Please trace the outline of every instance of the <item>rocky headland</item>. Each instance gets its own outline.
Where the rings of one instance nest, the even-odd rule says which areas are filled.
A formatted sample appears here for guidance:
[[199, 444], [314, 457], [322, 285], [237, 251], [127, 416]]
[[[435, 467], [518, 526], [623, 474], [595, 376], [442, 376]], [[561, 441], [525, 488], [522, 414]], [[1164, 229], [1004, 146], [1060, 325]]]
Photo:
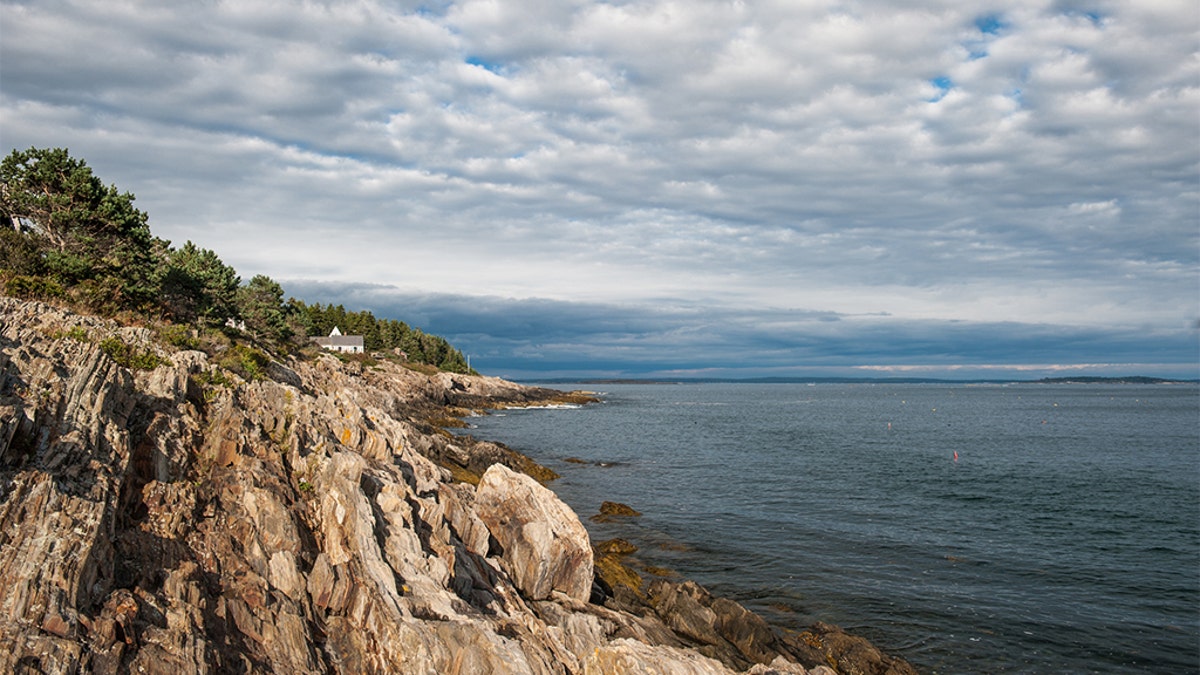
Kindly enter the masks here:
[[[204, 352], [168, 348], [149, 328], [129, 327], [39, 303], [0, 298], [0, 672], [11, 673], [628, 673], [786, 673], [905, 674], [913, 668], [833, 626], [819, 624], [799, 632], [777, 630], [739, 605], [687, 581], [644, 577], [621, 562], [628, 549], [617, 542], [592, 543], [579, 518], [544, 485], [554, 473], [499, 444], [447, 434], [443, 423], [471, 410], [562, 401], [567, 394], [486, 377], [418, 372], [398, 363], [347, 360], [328, 354], [273, 361], [263, 377], [244, 379]], [[113, 344], [143, 356], [132, 368], [114, 357]]]

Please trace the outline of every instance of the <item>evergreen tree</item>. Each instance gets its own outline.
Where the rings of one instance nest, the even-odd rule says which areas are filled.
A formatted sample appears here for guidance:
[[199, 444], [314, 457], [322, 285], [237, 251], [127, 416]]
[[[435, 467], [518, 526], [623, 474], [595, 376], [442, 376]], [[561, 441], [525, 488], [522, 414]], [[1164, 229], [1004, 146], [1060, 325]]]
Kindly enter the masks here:
[[252, 278], [249, 283], [237, 289], [236, 302], [240, 316], [245, 322], [248, 330], [258, 338], [277, 341], [290, 337], [287, 318], [287, 309], [283, 302], [283, 288], [269, 277], [261, 274]]
[[188, 241], [182, 248], [169, 252], [161, 282], [161, 302], [166, 313], [177, 321], [186, 322], [200, 321], [211, 324], [219, 323], [237, 314], [237, 296], [240, 280], [233, 268], [225, 265], [213, 251], [201, 248]]
[[183, 323], [216, 324], [227, 318], [241, 318], [256, 338], [277, 343], [297, 333], [324, 337], [336, 326], [344, 333], [364, 336], [364, 347], [372, 352], [401, 348], [411, 361], [458, 372], [467, 372], [464, 356], [443, 338], [427, 334], [400, 321], [377, 318], [369, 311], [348, 312], [343, 305], [309, 305], [293, 298], [284, 304], [282, 286], [263, 274], [242, 285], [235, 269], [224, 264], [215, 253], [189, 241], [177, 251], [167, 241], [151, 236], [146, 214], [133, 207], [134, 196], [102, 183], [83, 160], [72, 158], [66, 149], [32, 149], [13, 152], [0, 162], [0, 280], [9, 294], [47, 299], [73, 299], [101, 312], [130, 310]]
[[66, 149], [31, 149], [24, 151], [14, 151], [0, 163], [0, 217], [17, 232], [29, 230], [37, 235], [46, 273], [63, 286], [77, 286], [80, 298], [98, 309], [144, 308], [153, 303], [157, 290], [152, 240], [145, 213], [133, 207], [134, 195], [119, 192], [115, 186], [105, 186], [85, 162], [71, 157]]

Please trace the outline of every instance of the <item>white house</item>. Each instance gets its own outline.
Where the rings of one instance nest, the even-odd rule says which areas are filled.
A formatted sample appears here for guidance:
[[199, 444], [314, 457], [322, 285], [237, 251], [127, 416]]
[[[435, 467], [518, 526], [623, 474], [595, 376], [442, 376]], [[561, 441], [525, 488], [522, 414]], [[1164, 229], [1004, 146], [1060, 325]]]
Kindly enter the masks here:
[[335, 326], [328, 337], [315, 337], [310, 339], [315, 343], [327, 350], [343, 353], [363, 353], [364, 349], [364, 345], [363, 336], [349, 335], [342, 335], [338, 327]]

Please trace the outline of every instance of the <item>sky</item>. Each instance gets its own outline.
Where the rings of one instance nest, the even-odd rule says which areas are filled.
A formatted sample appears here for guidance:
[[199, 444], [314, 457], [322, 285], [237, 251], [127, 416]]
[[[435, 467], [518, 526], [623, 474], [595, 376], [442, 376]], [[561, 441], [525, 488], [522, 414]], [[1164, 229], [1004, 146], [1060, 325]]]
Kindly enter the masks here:
[[484, 373], [515, 378], [582, 377], [930, 376], [956, 379], [1130, 374], [1200, 378], [1200, 5], [1193, 0], [744, 0], [446, 0], [270, 1], [0, 0], [0, 150], [66, 146], [107, 182], [134, 193], [158, 237], [212, 249], [243, 275], [268, 274], [296, 297], [398, 319], [449, 339]]

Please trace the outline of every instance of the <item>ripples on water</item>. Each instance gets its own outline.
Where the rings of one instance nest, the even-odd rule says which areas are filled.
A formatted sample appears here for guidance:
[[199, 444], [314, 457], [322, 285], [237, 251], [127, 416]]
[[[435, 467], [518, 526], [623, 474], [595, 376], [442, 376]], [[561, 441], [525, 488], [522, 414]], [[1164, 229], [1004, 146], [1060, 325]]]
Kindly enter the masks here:
[[[1200, 389], [1194, 386], [1076, 385], [703, 385], [608, 385], [603, 403], [575, 410], [516, 411], [475, 420], [475, 436], [505, 442], [564, 475], [552, 486], [584, 519], [596, 540], [620, 535], [643, 548], [637, 555], [650, 564], [668, 567], [760, 612], [778, 625], [800, 627], [820, 619], [855, 630], [931, 673], [1200, 672]], [[604, 499], [625, 502], [646, 514], [637, 520], [602, 525], [586, 521]], [[564, 462], [568, 456], [611, 466]]]

